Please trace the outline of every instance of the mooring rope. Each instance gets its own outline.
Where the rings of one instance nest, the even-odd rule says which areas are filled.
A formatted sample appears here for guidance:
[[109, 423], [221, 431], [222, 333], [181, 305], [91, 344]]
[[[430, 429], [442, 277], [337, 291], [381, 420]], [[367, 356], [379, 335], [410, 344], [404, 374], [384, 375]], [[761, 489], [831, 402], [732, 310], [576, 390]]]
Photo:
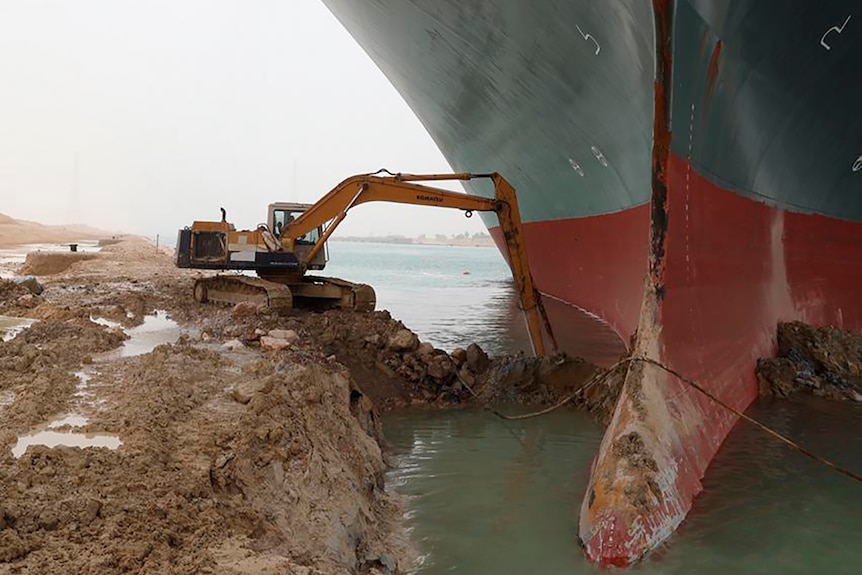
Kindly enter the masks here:
[[[603, 372], [594, 375], [577, 391], [565, 397], [553, 405], [540, 411], [519, 415], [506, 415], [493, 408], [485, 405], [484, 409], [505, 420], [524, 420], [548, 414], [558, 409], [584, 393], [589, 388], [602, 381], [616, 370], [619, 366], [636, 362], [641, 362], [655, 366], [674, 376], [678, 379], [696, 390], [717, 404], [757, 427], [769, 435], [797, 451], [832, 470], [844, 475], [862, 484], [862, 476], [823, 457], [783, 435], [761, 422], [732, 407], [692, 380], [684, 376], [672, 368], [650, 358], [640, 356], [626, 358], [618, 362]], [[458, 379], [473, 396], [481, 402], [480, 398], [472, 388], [458, 375]]]

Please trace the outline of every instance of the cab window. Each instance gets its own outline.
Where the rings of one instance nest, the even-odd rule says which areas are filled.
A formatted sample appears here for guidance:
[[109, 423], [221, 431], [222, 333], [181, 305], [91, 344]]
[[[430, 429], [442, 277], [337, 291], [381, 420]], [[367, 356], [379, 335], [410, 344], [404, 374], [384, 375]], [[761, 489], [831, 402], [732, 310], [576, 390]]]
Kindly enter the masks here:
[[275, 210], [274, 212], [273, 231], [276, 236], [280, 237], [285, 223], [285, 215], [286, 215], [284, 210]]
[[[303, 214], [302, 210], [274, 210], [274, 230], [277, 236], [281, 236], [283, 228]], [[314, 244], [320, 239], [320, 232], [319, 227], [296, 239], [297, 243], [303, 243]]]

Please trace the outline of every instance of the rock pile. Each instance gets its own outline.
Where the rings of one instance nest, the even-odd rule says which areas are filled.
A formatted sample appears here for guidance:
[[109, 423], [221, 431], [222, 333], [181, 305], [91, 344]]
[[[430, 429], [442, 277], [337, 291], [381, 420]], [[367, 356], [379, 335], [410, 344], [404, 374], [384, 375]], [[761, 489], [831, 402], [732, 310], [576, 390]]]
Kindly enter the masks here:
[[21, 281], [21, 277], [13, 281], [0, 279], [0, 314], [16, 314], [24, 310], [34, 308], [44, 301], [40, 294], [42, 293], [42, 287], [35, 278], [29, 277], [29, 281]]
[[[230, 311], [203, 305], [208, 313], [201, 336], [205, 341], [221, 340], [223, 349], [236, 350], [245, 347], [259, 348], [265, 352], [290, 357], [292, 361], [332, 360], [347, 367], [361, 390], [382, 411], [412, 405], [446, 407], [508, 402], [530, 405], [548, 405], [574, 393], [600, 372], [599, 368], [579, 358], [570, 358], [562, 354], [554, 357], [534, 358], [521, 355], [491, 357], [475, 343], [448, 352], [425, 342], [386, 311], [359, 314], [335, 310], [318, 313], [297, 310], [289, 317], [272, 316], [258, 309], [253, 310], [239, 304]], [[575, 403], [593, 413], [601, 420], [606, 420], [614, 408], [622, 377], [603, 380], [578, 396]]]
[[816, 328], [801, 322], [779, 323], [777, 333], [779, 357], [759, 360], [756, 369], [761, 395], [785, 398], [795, 393], [806, 393], [834, 400], [862, 401], [862, 334], [830, 327]]

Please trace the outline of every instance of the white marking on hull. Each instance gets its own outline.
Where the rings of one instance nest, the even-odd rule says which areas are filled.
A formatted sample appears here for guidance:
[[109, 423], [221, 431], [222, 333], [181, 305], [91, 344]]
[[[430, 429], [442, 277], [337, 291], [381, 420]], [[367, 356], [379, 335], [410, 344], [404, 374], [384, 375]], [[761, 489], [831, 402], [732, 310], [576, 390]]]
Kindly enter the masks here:
[[591, 40], [595, 44], [596, 48], [595, 55], [599, 55], [601, 47], [595, 38], [590, 34], [584, 33], [580, 26], [576, 24], [576, 27], [578, 31], [585, 40]]
[[591, 150], [595, 158], [601, 163], [603, 167], [608, 167], [608, 162], [606, 158], [600, 150], [595, 146], [591, 146]]
[[828, 51], [832, 48], [826, 43], [826, 39], [829, 34], [833, 32], [840, 34], [842, 33], [847, 24], [851, 20], [851, 15], [848, 15], [844, 22], [841, 26], [834, 26], [828, 29], [823, 35], [820, 42], [823, 47]]
[[[692, 167], [692, 158], [694, 127], [695, 106], [692, 102], [690, 114], [689, 135], [685, 180], [684, 209], [685, 241], [685, 264], [686, 278], [689, 285], [691, 285], [693, 281], [691, 266], [690, 241], [690, 182]], [[692, 307], [689, 307], [689, 320], [694, 334], [694, 316]]]

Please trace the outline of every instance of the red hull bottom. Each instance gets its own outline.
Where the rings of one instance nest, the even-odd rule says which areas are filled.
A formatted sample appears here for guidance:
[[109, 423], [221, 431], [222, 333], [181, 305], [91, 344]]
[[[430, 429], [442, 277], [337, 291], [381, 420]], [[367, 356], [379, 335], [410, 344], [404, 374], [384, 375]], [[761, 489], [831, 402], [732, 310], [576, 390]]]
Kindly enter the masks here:
[[[668, 166], [669, 195], [663, 294], [654, 294], [646, 283], [649, 236], [649, 206], [598, 217], [528, 224], [525, 231], [534, 278], [550, 308], [551, 319], [564, 350], [606, 366], [626, 352], [630, 336], [637, 330], [637, 344], [632, 353], [656, 360], [693, 380], [729, 405], [744, 411], [757, 395], [754, 367], [758, 358], [774, 354], [776, 323], [793, 319], [857, 330], [862, 326], [862, 300], [857, 293], [862, 281], [862, 224], [787, 212], [721, 189], [695, 173], [684, 159], [671, 155]], [[580, 538], [590, 559], [604, 565], [625, 566], [637, 561], [671, 535], [690, 509], [706, 469], [738, 418], [656, 366], [637, 362], [631, 366], [614, 415], [600, 447], [580, 512]], [[587, 313], [558, 303], [567, 302]], [[567, 317], [563, 307], [575, 312]]]
[[[721, 189], [694, 173], [687, 162], [672, 155], [669, 161], [669, 196], [663, 293], [644, 289], [635, 354], [655, 359], [697, 382], [724, 402], [744, 411], [757, 395], [754, 369], [757, 358], [774, 354], [776, 323], [797, 318], [811, 324], [859, 329], [862, 310], [858, 289], [862, 276], [862, 224], [786, 212]], [[650, 364], [633, 363], [593, 468], [590, 487], [581, 506], [579, 534], [589, 558], [603, 565], [625, 566], [640, 559], [669, 536], [687, 514], [696, 495], [702, 490], [701, 479], [714, 455], [738, 418], [677, 378]]]
[[[649, 217], [649, 207], [645, 205], [622, 212], [600, 216], [525, 224], [525, 235], [532, 274], [538, 288], [545, 296], [544, 301], [561, 348], [570, 354], [582, 357], [598, 365], [607, 366], [614, 363], [627, 352], [629, 341], [637, 325], [641, 303], [643, 279], [647, 271], [647, 252]], [[489, 230], [504, 254], [499, 227]]]

